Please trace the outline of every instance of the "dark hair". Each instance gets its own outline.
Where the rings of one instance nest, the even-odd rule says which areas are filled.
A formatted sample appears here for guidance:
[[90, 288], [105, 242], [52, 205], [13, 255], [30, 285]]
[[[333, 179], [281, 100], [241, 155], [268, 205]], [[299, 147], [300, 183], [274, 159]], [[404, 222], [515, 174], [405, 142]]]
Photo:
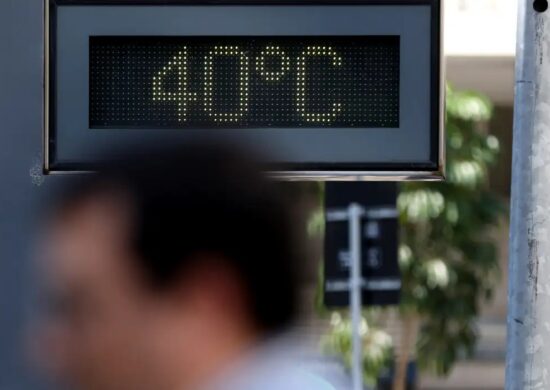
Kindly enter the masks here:
[[249, 156], [249, 151], [239, 148], [209, 144], [194, 144], [132, 153], [111, 160], [96, 172], [79, 178], [58, 200], [60, 209], [78, 205], [87, 198], [112, 191], [122, 192], [128, 199], [132, 210], [131, 245], [137, 256], [140, 268], [154, 289], [163, 290], [174, 286], [199, 254], [206, 252], [218, 254], [242, 279], [251, 305], [250, 310], [258, 325], [268, 333], [283, 330], [293, 319], [297, 297], [295, 271], [299, 254], [290, 220], [290, 206], [280, 192], [281, 187], [265, 177], [260, 168], [259, 161]]

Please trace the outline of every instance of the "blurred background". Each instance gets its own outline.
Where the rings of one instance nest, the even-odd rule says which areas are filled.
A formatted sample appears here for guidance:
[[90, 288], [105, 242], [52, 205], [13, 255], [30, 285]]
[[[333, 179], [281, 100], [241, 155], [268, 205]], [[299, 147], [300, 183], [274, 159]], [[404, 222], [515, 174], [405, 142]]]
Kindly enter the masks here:
[[[398, 206], [400, 223], [399, 234], [399, 259], [403, 282], [402, 299], [399, 307], [365, 309], [365, 379], [378, 389], [483, 389], [504, 389], [506, 327], [507, 274], [509, 207], [510, 198], [517, 0], [446, 0], [445, 5], [445, 41], [447, 89], [447, 183], [402, 183], [399, 187]], [[296, 189], [304, 203], [304, 219], [311, 238], [312, 260], [305, 292], [304, 326], [327, 354], [349, 358], [350, 348], [348, 312], [327, 310], [322, 303], [322, 280], [318, 277], [323, 255], [323, 186], [309, 184]]]
[[[380, 389], [414, 389], [495, 390], [504, 388], [504, 362], [505, 358], [509, 205], [511, 172], [514, 70], [518, 0], [444, 0], [444, 19], [447, 89], [447, 183], [411, 183], [399, 185], [398, 206], [400, 224], [398, 250], [403, 284], [401, 304], [397, 307], [373, 308], [364, 311], [364, 375], [369, 384]], [[324, 202], [324, 186], [316, 183], [302, 184], [286, 184], [298, 203], [304, 228], [309, 236], [309, 257], [303, 282], [303, 317], [298, 325], [327, 356], [334, 357], [334, 362], [350, 358], [350, 331], [347, 312], [330, 310], [323, 306], [322, 295], [323, 236], [325, 229]], [[41, 108], [40, 88], [42, 75], [33, 71], [30, 78], [17, 80], [23, 87], [1, 97], [15, 101], [26, 101], [25, 88], [36, 91], [36, 100], [28, 103]], [[18, 286], [28, 281], [13, 276], [28, 273], [24, 262], [7, 261], [0, 281], [7, 291], [19, 291]], [[29, 138], [21, 148], [37, 150], [36, 161], [28, 169], [34, 185], [41, 185], [44, 180], [41, 174], [40, 140]], [[17, 248], [27, 248], [30, 233], [15, 224], [1, 235], [17, 243]], [[27, 302], [28, 296], [0, 296], [0, 304], [11, 309]], [[12, 329], [24, 321], [0, 313], [0, 321], [9, 334], [19, 334]], [[14, 131], [27, 128], [40, 128], [40, 118], [28, 115]], [[2, 200], [15, 209], [32, 194], [30, 190], [18, 199]], [[24, 50], [29, 66], [40, 47], [31, 47]], [[39, 31], [42, 16], [37, 11], [29, 24]], [[16, 184], [23, 188], [30, 185], [25, 175], [18, 175]], [[2, 348], [16, 350], [19, 341], [10, 339]], [[33, 210], [23, 209], [21, 217], [30, 219]], [[2, 362], [8, 370], [19, 370], [19, 366]], [[0, 156], [0, 160], [10, 161], [10, 155]], [[35, 388], [22, 383], [20, 389]], [[14, 259], [25, 256], [15, 252]], [[0, 106], [11, 107], [6, 100]], [[7, 151], [15, 156], [18, 149]]]

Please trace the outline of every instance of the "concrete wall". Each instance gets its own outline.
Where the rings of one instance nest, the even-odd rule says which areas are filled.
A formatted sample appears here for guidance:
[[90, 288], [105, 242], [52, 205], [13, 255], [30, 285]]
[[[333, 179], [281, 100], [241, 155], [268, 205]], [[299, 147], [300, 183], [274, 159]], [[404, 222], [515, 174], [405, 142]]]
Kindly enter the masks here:
[[30, 264], [33, 237], [36, 225], [36, 216], [44, 189], [52, 180], [43, 181], [40, 175], [42, 140], [42, 92], [43, 46], [42, 41], [43, 9], [41, 0], [0, 0], [0, 7], [0, 290], [0, 390], [40, 389], [31, 376], [25, 363], [24, 341], [29, 317], [33, 311], [31, 305], [35, 289]]

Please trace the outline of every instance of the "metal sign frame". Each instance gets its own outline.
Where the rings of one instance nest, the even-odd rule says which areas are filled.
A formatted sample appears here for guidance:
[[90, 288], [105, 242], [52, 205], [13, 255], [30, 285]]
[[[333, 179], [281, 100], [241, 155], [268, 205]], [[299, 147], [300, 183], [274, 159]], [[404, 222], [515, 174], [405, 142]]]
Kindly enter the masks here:
[[412, 180], [419, 181], [437, 181], [444, 180], [445, 172], [444, 94], [445, 89], [442, 42], [442, 0], [225, 0], [111, 0], [45, 0], [44, 86], [44, 130], [43, 134], [44, 152], [44, 173], [49, 174], [82, 172], [92, 170], [91, 166], [85, 164], [61, 162], [56, 157], [56, 123], [55, 106], [56, 98], [55, 83], [56, 27], [57, 7], [61, 5], [114, 5], [118, 6], [201, 5], [256, 5], [286, 6], [293, 5], [320, 5], [324, 6], [335, 5], [370, 5], [393, 6], [427, 5], [431, 7], [431, 63], [440, 65], [430, 73], [430, 153], [429, 163], [330, 163], [326, 162], [318, 163], [277, 164], [275, 170], [269, 173], [275, 178], [285, 180], [306, 180], [349, 181], [353, 180], [372, 181], [381, 180], [404, 181]]
[[[350, 203], [358, 203], [363, 210], [361, 221], [361, 228], [364, 232], [361, 236], [361, 247], [364, 255], [361, 261], [362, 273], [362, 296], [364, 305], [373, 306], [385, 306], [398, 304], [402, 283], [398, 263], [398, 249], [397, 240], [398, 232], [397, 187], [396, 183], [360, 182], [352, 182], [344, 183], [326, 183], [324, 201], [326, 222], [324, 246], [324, 255], [323, 302], [327, 308], [347, 307], [346, 292], [350, 290], [346, 279], [349, 272], [349, 253], [346, 246], [349, 233], [346, 233], [345, 224], [349, 217], [348, 207]], [[378, 252], [377, 261], [372, 263], [371, 250]], [[377, 228], [372, 230], [374, 224]]]

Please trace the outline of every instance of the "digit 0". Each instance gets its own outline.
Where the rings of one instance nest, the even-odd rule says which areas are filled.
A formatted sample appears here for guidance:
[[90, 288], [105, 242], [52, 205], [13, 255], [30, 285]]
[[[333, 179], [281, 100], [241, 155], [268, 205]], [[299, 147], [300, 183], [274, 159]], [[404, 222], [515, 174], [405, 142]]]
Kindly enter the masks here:
[[[216, 46], [205, 58], [204, 104], [205, 111], [213, 118], [215, 122], [237, 122], [248, 111], [249, 89], [249, 61], [247, 56], [235, 46]], [[213, 107], [214, 89], [213, 83], [214, 71], [214, 57], [219, 56], [233, 56], [238, 57], [240, 70], [239, 75], [239, 106], [237, 112], [216, 112]]]

